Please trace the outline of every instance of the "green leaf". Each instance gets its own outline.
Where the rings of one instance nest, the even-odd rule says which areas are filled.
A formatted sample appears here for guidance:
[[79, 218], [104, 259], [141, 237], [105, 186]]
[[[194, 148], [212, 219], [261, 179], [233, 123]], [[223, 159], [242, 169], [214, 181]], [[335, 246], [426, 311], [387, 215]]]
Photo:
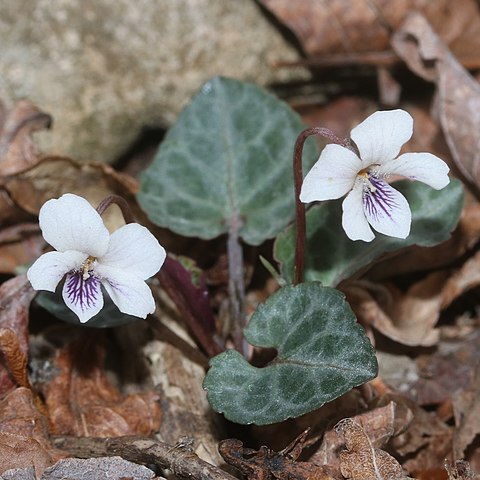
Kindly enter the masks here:
[[104, 300], [104, 306], [100, 312], [85, 323], [81, 323], [75, 313], [67, 307], [62, 298], [62, 291], [63, 283], [57, 289], [55, 293], [44, 291], [39, 292], [35, 298], [35, 303], [46, 310], [58, 319], [68, 323], [80, 326], [102, 328], [111, 327], [115, 327], [142, 320], [140, 318], [121, 313], [102, 287], [102, 291]]
[[[412, 213], [411, 234], [404, 240], [376, 233], [376, 238], [372, 242], [352, 241], [346, 236], [341, 224], [342, 211], [341, 200], [327, 202], [311, 207], [307, 214], [307, 237], [305, 259], [305, 272], [304, 277], [306, 281], [321, 281], [324, 285], [335, 286], [361, 269], [369, 265], [384, 253], [400, 249], [414, 244], [422, 246], [433, 246], [447, 240], [458, 222], [462, 210], [464, 193], [460, 180], [452, 179], [449, 185], [439, 192], [419, 182], [402, 181], [395, 184], [395, 188], [402, 192], [409, 202]], [[273, 255], [280, 265], [282, 277], [291, 282], [293, 274], [295, 243], [295, 228], [291, 226], [276, 238]]]
[[[183, 235], [211, 239], [227, 232], [232, 221], [238, 224], [240, 237], [249, 244], [257, 245], [279, 233], [294, 218], [294, 198], [292, 164], [293, 147], [297, 136], [305, 127], [298, 116], [286, 104], [257, 86], [230, 79], [218, 77], [208, 81], [181, 114], [161, 145], [153, 163], [142, 175], [138, 201], [153, 222]], [[314, 140], [306, 145], [304, 156], [310, 166], [317, 156]]]
[[254, 423], [260, 425], [278, 422], [307, 413], [340, 396], [351, 389], [375, 377], [377, 373], [377, 365], [374, 350], [361, 326], [357, 324], [354, 315], [341, 292], [313, 282], [282, 288], [268, 299], [266, 303], [258, 307], [245, 331], [245, 339], [254, 346], [277, 349], [277, 358], [265, 368], [254, 368], [236, 351], [230, 350], [213, 358], [210, 363], [211, 367], [204, 381], [208, 399], [213, 409], [232, 421], [243, 424]]

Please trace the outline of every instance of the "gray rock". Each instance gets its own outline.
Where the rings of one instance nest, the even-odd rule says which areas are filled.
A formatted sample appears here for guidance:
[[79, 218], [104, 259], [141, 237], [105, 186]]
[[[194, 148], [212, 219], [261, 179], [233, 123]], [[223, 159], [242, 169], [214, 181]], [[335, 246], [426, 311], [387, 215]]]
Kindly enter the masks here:
[[45, 470], [40, 480], [120, 480], [129, 478], [137, 480], [152, 480], [155, 476], [154, 472], [146, 467], [127, 461], [119, 457], [104, 457], [100, 458], [83, 459], [71, 458], [62, 459], [53, 466]]
[[295, 61], [299, 54], [289, 45], [252, 0], [35, 0], [3, 0], [0, 4], [0, 98], [10, 103], [19, 98], [28, 98], [54, 117], [53, 131], [38, 134], [42, 149], [69, 155], [77, 159], [111, 161], [126, 149], [138, 135], [142, 126], [165, 127], [171, 124], [190, 97], [207, 79], [215, 75], [225, 75], [265, 85], [307, 75], [303, 69], [274, 69], [271, 64], [279, 60]]

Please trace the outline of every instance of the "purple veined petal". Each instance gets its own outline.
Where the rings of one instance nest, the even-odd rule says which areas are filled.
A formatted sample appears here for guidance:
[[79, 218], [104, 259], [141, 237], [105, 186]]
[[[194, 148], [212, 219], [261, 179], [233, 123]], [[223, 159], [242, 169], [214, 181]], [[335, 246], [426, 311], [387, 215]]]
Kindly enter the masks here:
[[100, 264], [128, 271], [134, 275], [144, 280], [151, 277], [157, 273], [164, 262], [166, 257], [166, 253], [164, 249], [148, 229], [136, 223], [130, 223], [118, 229], [111, 235], [108, 250], [104, 256], [97, 259]]
[[429, 153], [421, 152], [419, 153], [406, 153], [391, 161], [384, 164], [377, 169], [380, 175], [383, 176], [394, 174], [403, 176], [412, 180], [417, 180], [422, 182], [437, 190], [441, 189], [448, 185], [450, 181], [448, 176], [449, 168], [447, 164], [438, 157]]
[[344, 147], [334, 144], [329, 144], [323, 150], [318, 160], [304, 178], [299, 199], [304, 203], [315, 201], [327, 200], [340, 198], [352, 189], [357, 174], [362, 168], [362, 163], [355, 153]]
[[84, 323], [100, 312], [103, 307], [104, 303], [101, 287], [100, 279], [95, 275], [91, 275], [85, 280], [81, 271], [76, 271], [68, 274], [63, 287], [62, 295], [66, 305], [77, 315], [81, 323]]
[[363, 194], [363, 207], [366, 218], [372, 227], [377, 231], [388, 236], [405, 239], [410, 233], [411, 219], [411, 212], [407, 201], [403, 195], [385, 182], [370, 175], [371, 188], [365, 187]]
[[65, 252], [49, 252], [41, 255], [27, 271], [27, 277], [35, 290], [44, 290], [54, 292], [58, 284], [67, 273], [80, 267], [87, 257], [87, 255], [83, 253], [75, 251], [67, 251]]
[[122, 313], [144, 318], [155, 311], [156, 305], [151, 290], [144, 280], [127, 271], [123, 271], [119, 269], [100, 264], [96, 266], [96, 272], [100, 275], [102, 284], [112, 300]]
[[367, 242], [371, 241], [376, 237], [369, 225], [364, 213], [363, 202], [363, 181], [359, 178], [356, 182], [354, 187], [351, 192], [347, 195], [342, 204], [343, 213], [342, 220], [342, 226], [348, 237], [352, 240], [361, 240]]
[[39, 217], [39, 223], [44, 239], [57, 250], [61, 252], [71, 250], [83, 252], [95, 257], [104, 255], [108, 248], [110, 235], [100, 216], [87, 200], [74, 194], [65, 194], [59, 198], [47, 201], [40, 210]]
[[394, 159], [399, 153], [402, 146], [411, 138], [413, 131], [413, 119], [406, 111], [398, 109], [396, 110], [375, 112], [366, 119], [351, 131], [351, 137], [359, 149], [361, 159], [365, 168], [373, 164], [382, 164], [387, 161]]

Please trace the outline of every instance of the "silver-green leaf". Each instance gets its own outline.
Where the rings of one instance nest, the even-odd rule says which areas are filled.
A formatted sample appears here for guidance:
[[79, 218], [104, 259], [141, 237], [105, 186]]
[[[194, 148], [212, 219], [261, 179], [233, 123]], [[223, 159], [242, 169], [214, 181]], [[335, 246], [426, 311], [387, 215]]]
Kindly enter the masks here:
[[264, 368], [253, 367], [238, 352], [230, 350], [212, 358], [204, 384], [209, 402], [214, 410], [224, 414], [229, 420], [243, 424], [254, 423], [260, 425], [275, 423], [307, 413], [340, 396], [351, 389], [375, 377], [377, 373], [377, 363], [374, 350], [361, 326], [356, 323], [355, 317], [341, 292], [314, 282], [282, 288], [268, 299], [265, 304], [259, 306], [245, 331], [245, 337], [250, 344], [260, 347], [277, 349], [277, 358]]
[[[297, 136], [305, 127], [296, 113], [286, 104], [257, 86], [230, 79], [218, 77], [208, 81], [181, 114], [161, 145], [153, 164], [143, 173], [138, 201], [153, 222], [182, 235], [211, 239], [227, 232], [232, 221], [239, 225], [239, 235], [247, 243], [257, 245], [279, 233], [294, 218], [294, 198], [292, 164], [293, 147]], [[313, 140], [306, 145], [304, 156], [309, 167], [315, 159], [316, 149]]]

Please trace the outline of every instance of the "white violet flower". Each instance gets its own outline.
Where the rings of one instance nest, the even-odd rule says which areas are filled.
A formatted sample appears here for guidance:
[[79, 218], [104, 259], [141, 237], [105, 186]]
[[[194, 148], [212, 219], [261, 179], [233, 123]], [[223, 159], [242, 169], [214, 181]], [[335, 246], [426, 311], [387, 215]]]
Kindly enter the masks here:
[[352, 240], [372, 241], [375, 236], [371, 228], [386, 235], [399, 238], [406, 238], [410, 233], [411, 212], [407, 201], [404, 196], [387, 183], [389, 176], [398, 175], [414, 180], [418, 180], [438, 190], [449, 184], [449, 169], [444, 161], [430, 153], [405, 153], [397, 157], [403, 144], [411, 138], [413, 130], [413, 119], [406, 111], [398, 110], [375, 112], [351, 131], [351, 137], [359, 151], [360, 157], [348, 148], [335, 144], [329, 144], [323, 150], [319, 159], [305, 177], [300, 194], [300, 200], [305, 203], [339, 198], [347, 194], [342, 205], [343, 210], [342, 225], [348, 237]]
[[122, 313], [144, 318], [155, 310], [155, 302], [151, 291], [145, 280], [157, 273], [166, 258], [165, 251], [148, 229], [136, 223], [126, 224], [110, 235], [99, 213], [83, 198], [73, 194], [65, 194], [59, 198], [47, 201], [42, 207], [39, 214], [39, 223], [44, 239], [57, 250], [43, 254], [28, 270], [27, 275], [34, 289], [54, 292], [61, 279], [66, 276], [62, 294], [66, 304], [78, 317], [81, 323], [87, 322], [102, 309], [104, 302], [101, 290], [101, 284]]

